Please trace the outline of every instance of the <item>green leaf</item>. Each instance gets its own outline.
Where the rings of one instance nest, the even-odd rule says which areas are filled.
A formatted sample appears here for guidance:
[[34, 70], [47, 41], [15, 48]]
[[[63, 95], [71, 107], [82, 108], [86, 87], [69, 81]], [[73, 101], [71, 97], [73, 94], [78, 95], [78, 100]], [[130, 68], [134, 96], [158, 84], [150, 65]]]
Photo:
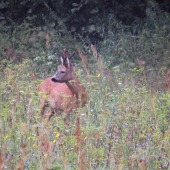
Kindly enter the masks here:
[[76, 3], [72, 3], [72, 6], [78, 6], [80, 5]]

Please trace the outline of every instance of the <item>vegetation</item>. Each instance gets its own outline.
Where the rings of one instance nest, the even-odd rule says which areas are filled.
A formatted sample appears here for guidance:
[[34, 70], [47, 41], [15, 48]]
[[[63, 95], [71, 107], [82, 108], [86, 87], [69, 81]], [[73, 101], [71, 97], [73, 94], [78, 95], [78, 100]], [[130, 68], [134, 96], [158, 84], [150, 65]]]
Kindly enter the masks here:
[[[37, 87], [41, 80], [38, 75], [35, 75], [36, 70], [32, 70], [32, 61], [26, 60], [21, 64], [12, 66], [4, 70], [4, 77], [1, 82], [1, 117], [0, 127], [1, 135], [0, 139], [1, 143], [1, 147], [0, 162], [1, 168], [16, 169], [113, 169], [156, 169], [160, 168], [165, 169], [169, 167], [169, 137], [170, 133], [169, 124], [169, 105], [170, 97], [168, 92], [169, 88], [169, 73], [162, 68], [159, 72], [146, 70], [142, 66], [139, 70], [135, 68], [130, 70], [126, 74], [121, 71], [119, 67], [114, 67], [114, 73], [104, 69], [103, 61], [99, 60], [93, 66], [92, 70], [97, 70], [94, 74], [88, 74], [89, 70], [85, 67], [87, 63], [83, 62], [86, 75], [77, 67], [76, 71], [81, 81], [85, 86], [88, 92], [88, 102], [86, 107], [78, 109], [76, 113], [72, 113], [71, 117], [70, 130], [65, 130], [64, 119], [64, 112], [62, 117], [54, 116], [50, 122], [39, 117], [39, 99]], [[84, 62], [84, 54], [80, 52], [80, 56]], [[92, 46], [93, 54], [96, 54], [95, 48]], [[77, 116], [80, 116], [80, 122], [77, 122]], [[164, 87], [167, 82], [167, 89]]]
[[[49, 169], [54, 170], [61, 169], [110, 169], [117, 170], [132, 169], [136, 170], [147, 169], [168, 169], [170, 157], [170, 128], [169, 124], [170, 96], [169, 69], [170, 53], [169, 30], [170, 26], [169, 1], [119, 1], [89, 1], [85, 0], [72, 2], [46, 0], [34, 1], [23, 0], [13, 1], [8, 0], [0, 3], [1, 12], [0, 23], [0, 108], [0, 169]], [[52, 76], [60, 63], [59, 60], [65, 45], [70, 52], [76, 52], [76, 57], [72, 59], [75, 71], [80, 80], [87, 89], [88, 103], [84, 108], [79, 108], [76, 112], [71, 114], [70, 130], [66, 130], [64, 124], [65, 112], [61, 117], [56, 115], [48, 122], [40, 116], [38, 85], [46, 78]], [[39, 13], [44, 13], [43, 18]], [[24, 10], [28, 12], [23, 14]]]

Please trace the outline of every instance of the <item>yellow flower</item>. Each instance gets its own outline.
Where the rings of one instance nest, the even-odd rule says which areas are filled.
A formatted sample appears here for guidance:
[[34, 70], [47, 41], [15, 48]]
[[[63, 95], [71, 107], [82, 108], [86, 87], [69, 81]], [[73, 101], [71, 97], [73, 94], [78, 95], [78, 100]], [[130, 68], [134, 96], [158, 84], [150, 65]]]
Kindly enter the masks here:
[[37, 144], [33, 144], [33, 147], [37, 146], [35, 145]]
[[60, 133], [59, 133], [54, 137], [58, 138], [60, 135]]
[[8, 137], [7, 135], [4, 140], [6, 141]]
[[83, 139], [86, 140], [88, 138], [86, 137]]
[[56, 140], [53, 140], [53, 143], [56, 143]]
[[31, 135], [30, 137], [27, 138], [30, 139], [31, 139]]
[[100, 74], [98, 74], [98, 77], [100, 77]]
[[44, 157], [47, 157], [48, 155], [49, 154], [45, 154]]
[[43, 55], [45, 53], [43, 50]]
[[68, 161], [68, 158], [65, 160]]

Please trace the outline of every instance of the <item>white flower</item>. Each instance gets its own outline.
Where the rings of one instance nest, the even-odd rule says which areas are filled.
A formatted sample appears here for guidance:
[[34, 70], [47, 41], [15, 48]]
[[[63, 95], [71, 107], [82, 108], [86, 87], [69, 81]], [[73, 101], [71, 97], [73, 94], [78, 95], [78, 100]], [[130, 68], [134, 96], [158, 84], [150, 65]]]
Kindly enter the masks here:
[[52, 60], [56, 57], [54, 55], [50, 55], [49, 57], [48, 55], [48, 60]]

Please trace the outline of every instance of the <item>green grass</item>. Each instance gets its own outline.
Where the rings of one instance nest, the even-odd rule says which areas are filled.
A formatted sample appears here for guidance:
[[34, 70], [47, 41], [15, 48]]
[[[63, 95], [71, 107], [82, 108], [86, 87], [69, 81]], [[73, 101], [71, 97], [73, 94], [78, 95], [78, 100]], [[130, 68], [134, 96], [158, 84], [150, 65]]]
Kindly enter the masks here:
[[[141, 169], [168, 169], [170, 154], [170, 147], [169, 143], [170, 135], [170, 128], [169, 124], [170, 116], [170, 96], [166, 87], [166, 82], [168, 86], [168, 74], [166, 75], [164, 68], [159, 68], [152, 70], [144, 68], [130, 70], [125, 74], [121, 68], [117, 67], [107, 74], [103, 74], [103, 69], [95, 67], [90, 70], [91, 74], [87, 76], [80, 70], [76, 71], [79, 78], [86, 88], [88, 95], [88, 100], [87, 104], [83, 109], [79, 108], [76, 113], [71, 113], [70, 131], [65, 129], [64, 121], [65, 113], [60, 117], [55, 114], [49, 122], [39, 116], [39, 103], [38, 84], [46, 77], [39, 73], [35, 74], [36, 70], [31, 67], [31, 61], [27, 60], [23, 64], [11, 66], [5, 69], [1, 76], [0, 95], [0, 169], [32, 169], [36, 170], [43, 169], [64, 170], [80, 169], [119, 170], [132, 169], [136, 170]], [[80, 116], [80, 122], [77, 122], [77, 116]], [[52, 72], [48, 77], [53, 75]]]

